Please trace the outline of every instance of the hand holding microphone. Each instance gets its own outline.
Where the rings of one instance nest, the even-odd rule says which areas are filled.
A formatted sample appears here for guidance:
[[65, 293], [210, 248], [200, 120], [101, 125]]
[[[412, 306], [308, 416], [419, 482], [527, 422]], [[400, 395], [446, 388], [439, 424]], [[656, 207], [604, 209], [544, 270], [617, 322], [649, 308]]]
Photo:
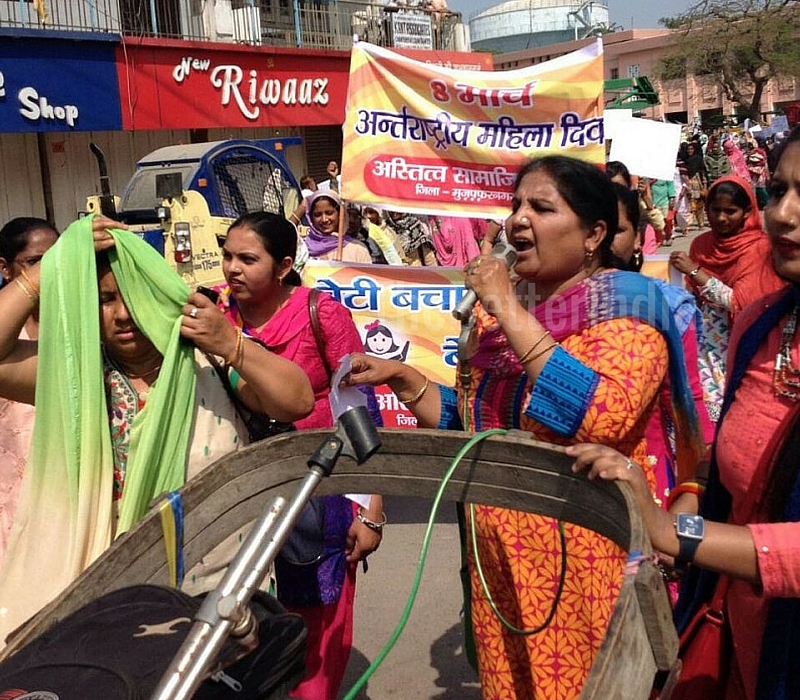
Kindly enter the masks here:
[[[455, 318], [463, 322], [469, 318], [478, 299], [476, 292], [472, 288], [468, 288], [452, 313]], [[505, 264], [506, 268], [510, 270], [516, 262], [517, 254], [515, 249], [509, 243], [502, 241], [498, 241], [493, 247], [491, 251], [491, 257], [500, 260]], [[482, 258], [478, 258], [470, 262], [466, 269], [468, 278], [471, 274], [476, 274], [481, 262]]]

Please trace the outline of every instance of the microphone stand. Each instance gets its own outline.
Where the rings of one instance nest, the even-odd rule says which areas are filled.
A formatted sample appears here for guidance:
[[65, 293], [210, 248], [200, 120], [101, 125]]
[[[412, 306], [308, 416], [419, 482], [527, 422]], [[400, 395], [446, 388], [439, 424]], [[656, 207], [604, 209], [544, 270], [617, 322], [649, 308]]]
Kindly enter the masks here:
[[150, 700], [189, 700], [206, 677], [216, 672], [216, 659], [228, 636], [232, 636], [249, 651], [257, 646], [258, 638], [257, 622], [247, 605], [296, 523], [303, 509], [321, 480], [331, 474], [340, 455], [349, 456], [361, 464], [380, 448], [381, 441], [366, 407], [358, 406], [347, 411], [340, 416], [334, 432], [326, 437], [308, 461], [309, 470], [289, 502], [283, 497], [274, 497], [264, 510], [230, 564], [220, 584], [208, 594], [195, 617], [195, 621], [186, 638], [162, 677]]

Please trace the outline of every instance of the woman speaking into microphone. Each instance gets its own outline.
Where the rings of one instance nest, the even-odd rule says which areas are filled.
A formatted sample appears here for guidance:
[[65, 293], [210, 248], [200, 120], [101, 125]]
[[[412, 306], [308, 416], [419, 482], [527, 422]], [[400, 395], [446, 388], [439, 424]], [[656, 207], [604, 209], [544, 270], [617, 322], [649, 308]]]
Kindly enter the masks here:
[[[612, 445], [624, 454], [645, 462], [644, 431], [655, 396], [669, 373], [678, 424], [679, 458], [693, 463], [702, 448], [678, 334], [658, 287], [641, 275], [609, 269], [612, 239], [619, 225], [616, 198], [607, 176], [594, 165], [563, 156], [549, 156], [529, 162], [517, 177], [511, 213], [504, 226], [517, 255], [515, 282], [502, 259], [479, 255], [466, 266], [466, 283], [478, 298], [470, 367], [458, 369], [468, 380], [455, 389], [433, 383], [409, 365], [362, 355], [353, 356], [350, 384], [387, 384], [416, 416], [420, 427], [476, 431], [492, 428], [521, 428], [539, 440], [565, 445], [583, 441]], [[519, 699], [560, 700], [579, 696], [602, 640], [619, 592], [626, 556], [620, 548], [592, 531], [541, 516], [488, 506], [467, 505], [466, 521], [478, 544], [468, 548], [472, 621], [484, 700]]]

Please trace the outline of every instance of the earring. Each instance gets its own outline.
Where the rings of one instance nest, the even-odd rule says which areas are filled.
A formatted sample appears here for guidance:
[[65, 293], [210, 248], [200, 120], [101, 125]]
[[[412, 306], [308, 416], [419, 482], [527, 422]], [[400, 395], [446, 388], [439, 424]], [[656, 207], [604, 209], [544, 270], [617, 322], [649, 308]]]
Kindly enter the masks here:
[[595, 250], [591, 249], [587, 249], [585, 255], [587, 262], [591, 262], [594, 257]]
[[632, 260], [633, 266], [639, 269], [643, 263], [643, 256], [641, 252], [642, 251], [638, 251], [633, 254]]

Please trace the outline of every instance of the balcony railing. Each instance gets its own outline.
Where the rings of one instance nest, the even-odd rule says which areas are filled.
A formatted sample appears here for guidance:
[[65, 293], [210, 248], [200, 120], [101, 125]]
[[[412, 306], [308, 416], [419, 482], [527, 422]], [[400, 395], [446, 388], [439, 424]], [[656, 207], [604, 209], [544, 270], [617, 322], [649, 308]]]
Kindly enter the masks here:
[[200, 0], [0, 0], [0, 27], [116, 33], [128, 36], [231, 42], [243, 44], [349, 50], [352, 46], [354, 37], [384, 46], [399, 46], [401, 37], [394, 34], [392, 18], [397, 12], [410, 14], [422, 25], [430, 24], [431, 49], [469, 51], [469, 43], [460, 13], [430, 10], [423, 7], [399, 7], [393, 3], [385, 5], [355, 0], [308, 1], [304, 0], [219, 0], [215, 3], [205, 3]]

